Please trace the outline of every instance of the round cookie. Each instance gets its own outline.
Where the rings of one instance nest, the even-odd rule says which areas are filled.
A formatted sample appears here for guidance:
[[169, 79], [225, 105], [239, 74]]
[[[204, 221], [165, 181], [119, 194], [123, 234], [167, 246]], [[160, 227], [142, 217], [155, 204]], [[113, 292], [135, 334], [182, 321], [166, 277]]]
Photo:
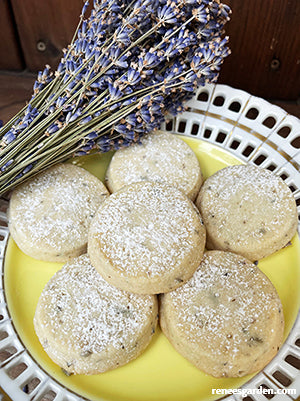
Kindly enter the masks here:
[[284, 247], [291, 239], [297, 230], [297, 216], [296, 203], [291, 191], [281, 178], [272, 174], [269, 170], [265, 170], [252, 165], [237, 165], [224, 168], [208, 178], [204, 183], [196, 200], [196, 204], [200, 211], [207, 231], [207, 248], [234, 252], [242, 255], [250, 260], [255, 261], [265, 257]]
[[74, 257], [86, 252], [89, 225], [96, 211], [105, 198], [110, 195], [101, 181], [84, 169], [71, 164], [59, 164], [37, 175], [30, 180], [20, 185], [13, 191], [10, 202], [8, 214], [10, 233], [20, 249], [26, 254], [36, 259], [54, 262], [64, 262]]
[[104, 372], [125, 364], [139, 356], [148, 345], [155, 330], [157, 319], [157, 296], [131, 294], [113, 287], [101, 278], [90, 262], [88, 255], [84, 254], [70, 261], [49, 280], [40, 297], [34, 318], [34, 327], [40, 342], [51, 359], [69, 374], [95, 374]]
[[202, 181], [202, 176], [198, 160], [195, 154], [192, 150], [184, 141], [174, 134], [158, 131], [147, 135], [142, 140], [142, 144], [135, 144], [132, 146], [118, 150], [114, 155], [108, 167], [106, 175], [107, 185], [110, 191], [114, 192], [124, 186], [135, 182], [144, 181], [150, 181], [167, 183], [181, 189], [190, 199], [194, 200], [198, 194]]
[[139, 182], [124, 187], [112, 195], [102, 203], [90, 227], [88, 241], [88, 251], [92, 263], [106, 281], [119, 288], [136, 293], [153, 294], [171, 291], [189, 279], [197, 268], [201, 260], [205, 244], [205, 230], [199, 212], [191, 201], [179, 190], [172, 186], [150, 182]]
[[192, 278], [182, 286], [174, 291], [161, 296], [160, 317], [160, 322], [162, 330], [175, 349], [199, 369], [215, 377], [240, 377], [261, 370], [276, 354], [283, 340], [284, 321], [281, 302], [275, 289], [267, 277], [253, 264], [242, 256], [222, 251], [210, 251], [205, 253], [202, 262]]

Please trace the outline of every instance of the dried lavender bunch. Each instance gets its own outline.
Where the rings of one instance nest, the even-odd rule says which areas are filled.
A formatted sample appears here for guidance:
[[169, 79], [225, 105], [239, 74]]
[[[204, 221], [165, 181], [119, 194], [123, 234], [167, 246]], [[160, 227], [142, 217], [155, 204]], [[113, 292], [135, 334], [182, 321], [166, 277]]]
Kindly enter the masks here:
[[182, 111], [184, 102], [192, 96], [194, 90], [200, 85], [215, 81], [224, 58], [230, 53], [227, 45], [228, 37], [222, 38], [224, 25], [229, 18], [230, 8], [217, 0], [94, 0], [93, 8], [89, 19], [85, 17], [88, 1], [84, 3], [79, 25], [68, 48], [63, 50], [63, 57], [56, 71], [52, 72], [49, 66], [39, 73], [33, 89], [33, 95], [26, 107], [0, 130], [0, 194], [34, 174], [54, 164], [75, 156], [86, 155], [93, 151], [104, 152], [126, 146], [138, 141], [142, 135], [158, 128], [168, 113], [176, 114]]

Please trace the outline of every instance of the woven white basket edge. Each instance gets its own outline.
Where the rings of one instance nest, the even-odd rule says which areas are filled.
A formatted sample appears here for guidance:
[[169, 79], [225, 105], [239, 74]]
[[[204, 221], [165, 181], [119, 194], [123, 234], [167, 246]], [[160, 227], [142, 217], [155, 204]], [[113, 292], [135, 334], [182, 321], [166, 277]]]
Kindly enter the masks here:
[[[52, 382], [50, 377], [50, 381], [47, 379], [47, 387], [50, 382], [50, 388], [59, 389], [61, 395], [60, 399], [65, 400], [72, 400], [76, 401], [83, 400], [81, 397], [68, 392], [65, 388], [61, 386], [55, 381]], [[250, 99], [255, 99], [255, 97], [242, 90], [236, 90], [226, 85], [221, 85], [220, 88], [223, 92], [226, 91], [226, 88], [230, 88], [230, 93], [236, 100], [240, 96], [248, 97], [250, 101]], [[13, 401], [18, 400], [22, 401], [29, 400], [28, 395], [21, 390], [20, 389], [21, 393], [18, 392], [18, 398], [22, 393], [23, 398], [14, 399], [14, 381], [12, 380], [9, 385], [8, 391], [6, 391], [8, 395], [12, 397]], [[288, 337], [287, 341], [284, 343], [287, 344], [289, 339], [293, 335], [300, 336], [300, 316], [298, 313], [298, 317], [293, 329]], [[261, 379], [268, 378], [263, 372], [261, 372], [243, 386], [251, 386], [253, 381], [253, 386], [257, 381], [258, 379], [263, 378]], [[214, 100], [213, 99], [213, 94], [216, 93], [216, 89], [218, 89], [219, 85], [213, 85], [210, 89], [210, 101]], [[270, 364], [276, 364], [281, 362], [280, 355], [280, 351], [273, 360], [268, 366], [273, 366]], [[6, 378], [4, 371], [0, 367], [0, 383], [2, 383], [2, 379]], [[199, 136], [193, 136], [189, 134], [181, 133], [179, 134], [192, 137], [196, 137], [206, 140], [206, 139]], [[224, 149], [221, 145], [212, 140], [208, 138], [208, 142], [212, 143], [223, 148]], [[42, 392], [42, 388], [34, 398], [35, 400]], [[232, 151], [234, 155], [240, 157], [240, 154]], [[234, 128], [231, 136], [234, 137], [235, 132], [235, 128]], [[226, 400], [229, 401], [233, 399], [232, 397], [227, 397]], [[0, 320], [0, 331], [2, 326], [3, 322]], [[5, 247], [8, 239], [8, 235], [5, 241]], [[209, 103], [206, 109], [209, 110]], [[297, 394], [297, 396], [300, 395], [300, 390]], [[205, 121], [205, 111], [203, 115]], [[0, 245], [0, 250], [2, 247], [2, 242]], [[300, 231], [300, 222], [299, 224], [299, 233]], [[1, 340], [0, 342], [0, 350], [1, 348]], [[203, 118], [200, 122], [203, 123]], [[231, 151], [229, 147], [227, 150]], [[296, 153], [300, 155], [300, 152]], [[267, 137], [269, 138], [271, 134]], [[247, 158], [245, 157], [245, 158], [247, 162]], [[294, 329], [297, 328], [297, 331]], [[3, 262], [2, 267], [3, 269]], [[180, 116], [177, 117], [180, 118]], [[289, 162], [286, 163], [289, 164]]]

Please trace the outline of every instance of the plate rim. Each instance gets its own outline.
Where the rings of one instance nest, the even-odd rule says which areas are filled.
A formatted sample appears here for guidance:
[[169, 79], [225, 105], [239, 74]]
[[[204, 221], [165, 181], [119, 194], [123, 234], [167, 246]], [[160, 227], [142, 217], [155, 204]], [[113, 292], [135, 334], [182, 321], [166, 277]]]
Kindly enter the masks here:
[[[168, 121], [162, 125], [162, 129], [177, 134], [192, 138], [197, 138], [213, 144], [230, 153], [242, 161], [253, 163], [258, 152], [263, 149], [267, 153], [280, 155], [280, 160], [285, 160], [284, 164], [279, 164], [274, 171], [279, 175], [289, 167], [300, 170], [300, 150], [290, 150], [290, 144], [300, 128], [300, 120], [289, 114], [279, 107], [246, 92], [226, 85], [216, 84], [210, 84], [198, 89], [192, 99], [187, 103], [185, 112], [174, 118], [170, 117], [171, 127]], [[26, 348], [16, 330], [8, 309], [5, 292], [4, 273], [5, 255], [9, 237], [9, 231], [7, 225], [6, 209], [8, 205], [8, 199], [0, 198], [0, 215], [0, 266], [2, 274], [1, 284], [0, 319], [0, 330], [5, 330], [9, 335], [5, 338], [0, 340], [0, 350], [8, 346], [14, 347], [17, 351], [0, 364], [0, 385], [12, 399], [29, 400], [29, 395], [24, 392], [17, 386], [21, 381], [22, 374], [15, 379], [11, 379], [8, 374], [9, 367], [18, 361], [32, 362], [36, 365], [34, 370], [31, 365], [25, 372], [29, 376], [35, 373], [40, 382], [30, 395], [30, 399], [35, 400], [42, 396], [44, 391], [54, 389], [60, 396], [54, 400], [83, 401], [89, 401], [63, 385], [45, 371]], [[261, 371], [243, 385], [241, 389], [246, 389], [256, 388], [259, 383], [266, 380], [275, 391], [284, 388], [289, 389], [278, 382], [270, 373], [273, 367], [282, 366], [283, 357], [289, 348], [300, 358], [300, 351], [293, 342], [296, 337], [300, 339], [300, 308], [297, 317], [291, 330], [280, 350], [271, 362]], [[242, 153], [235, 152], [230, 147], [236, 137], [246, 146], [253, 146], [255, 153], [247, 156]], [[283, 372], [294, 375], [296, 394], [290, 397], [296, 399], [300, 394], [300, 371], [295, 375], [291, 368], [284, 366]], [[292, 139], [287, 144], [278, 133], [279, 128], [285, 124], [291, 128]], [[247, 113], [253, 105], [258, 109], [258, 119], [249, 119], [248, 125], [246, 118]], [[279, 115], [278, 121], [268, 130], [264, 123], [266, 116], [273, 117]], [[222, 132], [216, 121], [220, 121], [226, 136], [223, 143], [218, 142], [218, 135]], [[241, 108], [239, 112], [230, 110], [230, 106], [234, 101], [240, 102]], [[242, 400], [239, 396], [232, 395], [221, 398], [227, 401]], [[295, 193], [300, 200], [300, 173], [299, 175], [299, 183], [296, 187]], [[215, 104], [216, 97], [223, 97], [224, 101], [221, 106]], [[191, 121], [199, 123], [199, 128], [196, 135]], [[206, 139], [205, 134], [208, 125], [212, 132]], [[300, 202], [297, 207], [298, 215], [300, 215]], [[254, 401], [258, 400], [255, 395], [251, 395]], [[298, 236], [300, 232], [300, 220], [298, 226]], [[229, 127], [230, 131], [225, 131]], [[204, 92], [205, 96], [201, 96]]]

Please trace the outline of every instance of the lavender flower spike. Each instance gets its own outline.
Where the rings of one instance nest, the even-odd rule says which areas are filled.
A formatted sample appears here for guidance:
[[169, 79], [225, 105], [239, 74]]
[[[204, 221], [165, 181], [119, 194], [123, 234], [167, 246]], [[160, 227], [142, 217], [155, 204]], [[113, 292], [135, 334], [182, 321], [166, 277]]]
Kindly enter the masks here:
[[183, 111], [185, 102], [190, 98], [197, 87], [216, 80], [224, 59], [230, 52], [227, 46], [228, 38], [223, 36], [223, 28], [229, 18], [230, 8], [217, 0], [94, 0], [91, 8], [88, 1], [84, 1], [79, 23], [71, 43], [63, 52], [61, 60], [56, 71], [52, 72], [49, 66], [39, 73], [33, 88], [33, 94], [26, 109], [0, 129], [0, 195], [32, 175], [53, 163], [66, 160], [72, 156], [85, 155], [97, 151], [102, 153], [138, 142], [143, 135], [159, 128], [167, 114], [176, 114]]

